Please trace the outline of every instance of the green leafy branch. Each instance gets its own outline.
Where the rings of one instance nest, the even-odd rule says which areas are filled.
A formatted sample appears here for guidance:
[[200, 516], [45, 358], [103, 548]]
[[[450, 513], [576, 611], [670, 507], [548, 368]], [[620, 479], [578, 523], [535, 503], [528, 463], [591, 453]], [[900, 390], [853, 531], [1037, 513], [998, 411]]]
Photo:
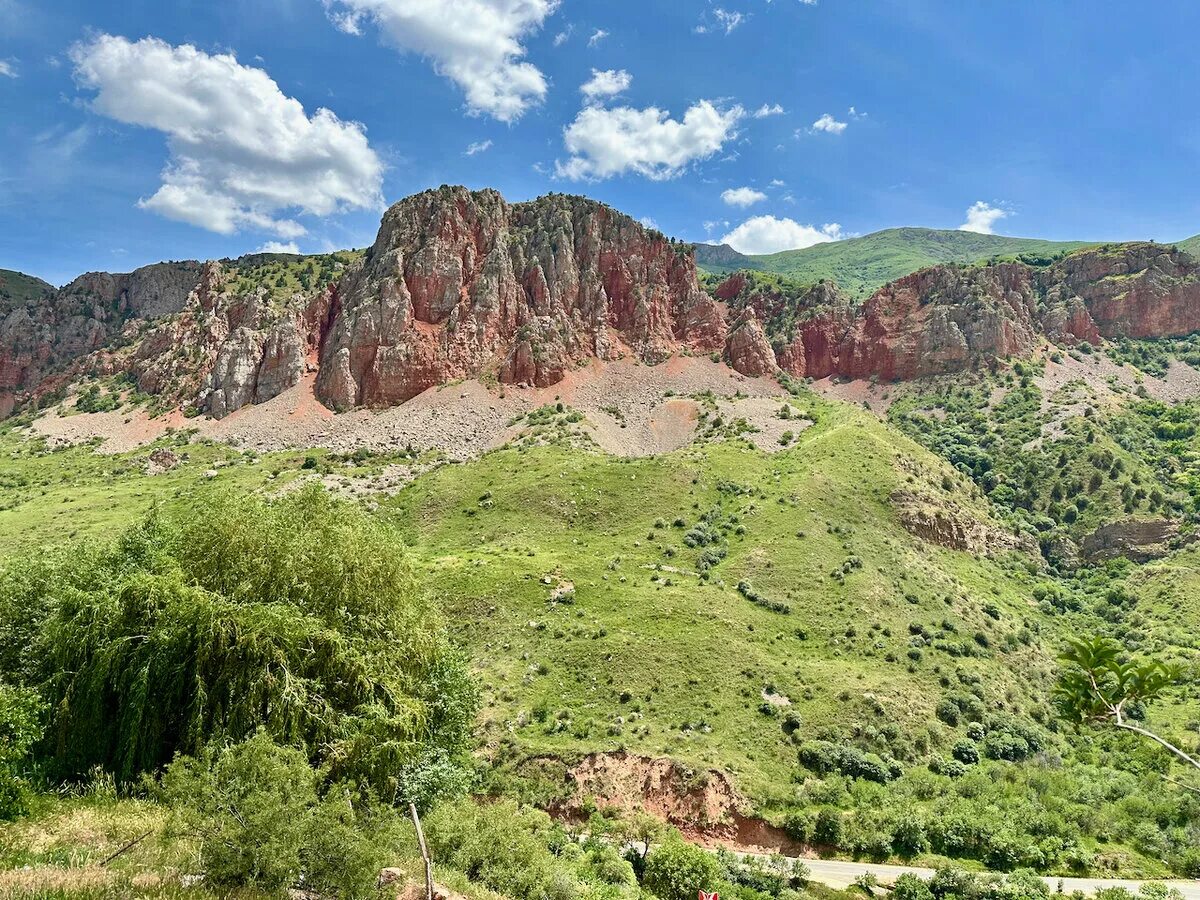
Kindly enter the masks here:
[[1080, 724], [1107, 724], [1145, 737], [1161, 745], [1187, 764], [1200, 770], [1200, 761], [1173, 744], [1139, 724], [1130, 721], [1129, 707], [1152, 702], [1182, 678], [1178, 667], [1151, 660], [1139, 661], [1123, 660], [1124, 652], [1121, 644], [1109, 638], [1094, 636], [1071, 640], [1060, 658], [1064, 665], [1060, 674], [1055, 696], [1067, 717]]

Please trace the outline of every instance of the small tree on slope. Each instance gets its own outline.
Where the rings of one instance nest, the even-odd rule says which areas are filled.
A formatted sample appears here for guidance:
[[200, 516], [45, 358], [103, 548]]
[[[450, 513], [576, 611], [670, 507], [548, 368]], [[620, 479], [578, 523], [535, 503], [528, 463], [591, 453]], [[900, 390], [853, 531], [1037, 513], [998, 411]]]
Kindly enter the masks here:
[[1069, 641], [1068, 648], [1060, 657], [1063, 664], [1055, 694], [1064, 713], [1072, 720], [1081, 724], [1105, 724], [1143, 736], [1163, 746], [1185, 763], [1200, 770], [1200, 761], [1141, 725], [1130, 721], [1129, 709], [1132, 705], [1148, 703], [1158, 698], [1181, 677], [1178, 668], [1156, 661], [1122, 661], [1123, 649], [1120, 644], [1109, 638], [1094, 636]]

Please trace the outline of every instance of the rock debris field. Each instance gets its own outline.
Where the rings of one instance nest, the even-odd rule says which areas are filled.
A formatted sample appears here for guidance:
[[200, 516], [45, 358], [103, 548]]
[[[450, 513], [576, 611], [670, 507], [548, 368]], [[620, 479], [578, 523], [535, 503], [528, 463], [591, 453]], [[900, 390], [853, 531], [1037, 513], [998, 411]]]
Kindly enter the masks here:
[[151, 443], [171, 430], [195, 429], [195, 436], [262, 452], [300, 448], [325, 448], [334, 451], [442, 450], [450, 460], [467, 460], [514, 439], [527, 427], [518, 418], [545, 405], [559, 402], [585, 415], [581, 428], [603, 451], [626, 457], [660, 454], [685, 446], [695, 438], [706, 404], [696, 396], [711, 393], [716, 399], [716, 414], [728, 420], [744, 418], [751, 429], [745, 435], [765, 450], [779, 450], [784, 432], [801, 430], [806, 423], [778, 418], [784, 389], [772, 379], [747, 377], [705, 358], [676, 356], [655, 367], [628, 360], [607, 363], [596, 362], [569, 372], [559, 384], [544, 388], [487, 385], [474, 380], [432, 388], [405, 403], [385, 410], [355, 410], [337, 415], [319, 403], [313, 395], [313, 376], [265, 403], [245, 407], [218, 421], [207, 417], [185, 418], [178, 410], [153, 417], [140, 408], [100, 413], [50, 413], [33, 422], [32, 429], [55, 443], [75, 444], [99, 439], [98, 452], [123, 453]]

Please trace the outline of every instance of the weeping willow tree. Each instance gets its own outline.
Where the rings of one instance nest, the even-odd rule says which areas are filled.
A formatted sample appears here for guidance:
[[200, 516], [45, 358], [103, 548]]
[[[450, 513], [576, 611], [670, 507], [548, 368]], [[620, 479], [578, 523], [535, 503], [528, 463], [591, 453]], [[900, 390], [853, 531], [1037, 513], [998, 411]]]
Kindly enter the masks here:
[[280, 742], [299, 747], [333, 779], [358, 781], [393, 799], [423, 799], [460, 775], [477, 701], [464, 662], [448, 643], [441, 621], [415, 577], [397, 533], [356, 507], [313, 488], [276, 501], [217, 495], [175, 512], [156, 511], [123, 534], [111, 548], [76, 548], [12, 566], [0, 576], [0, 671], [10, 679], [39, 689], [49, 708], [45, 753], [65, 778], [102, 765], [122, 781], [161, 767], [177, 753], [194, 754], [211, 742], [237, 742], [262, 729]]

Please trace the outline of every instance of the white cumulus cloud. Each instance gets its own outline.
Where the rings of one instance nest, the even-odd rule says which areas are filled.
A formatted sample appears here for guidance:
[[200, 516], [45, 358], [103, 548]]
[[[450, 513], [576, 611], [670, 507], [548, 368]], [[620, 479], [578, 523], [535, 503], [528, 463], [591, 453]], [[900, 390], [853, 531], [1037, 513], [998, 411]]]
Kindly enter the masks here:
[[764, 104], [757, 109], [753, 114], [755, 118], [764, 118], [784, 114], [785, 110], [779, 103], [773, 104]]
[[540, 102], [548, 91], [545, 77], [537, 67], [523, 59], [526, 51], [521, 41], [528, 34], [537, 30], [558, 6], [558, 0], [324, 0], [333, 23], [350, 34], [361, 34], [364, 22], [374, 22], [386, 40], [402, 51], [417, 53], [431, 60], [437, 72], [455, 82], [465, 92], [468, 110], [474, 114], [486, 114], [506, 123], [517, 120], [530, 106]]
[[287, 240], [305, 233], [305, 228], [293, 219], [276, 217], [279, 213], [297, 211], [321, 217], [352, 208], [380, 207], [383, 164], [369, 145], [362, 125], [341, 121], [331, 110], [320, 108], [310, 118], [299, 101], [285, 95], [265, 71], [239, 64], [233, 55], [210, 55], [189, 45], [173, 46], [152, 37], [133, 42], [121, 37], [104, 34], [70, 48], [78, 85], [97, 92], [90, 105], [95, 112], [121, 122], [158, 130], [167, 135], [170, 155], [159, 190], [138, 205], [168, 217], [227, 235], [247, 226], [270, 231]]
[[744, 254], [766, 254], [807, 247], [820, 243], [838, 240], [841, 236], [841, 226], [835, 223], [818, 227], [801, 224], [790, 218], [779, 218], [769, 215], [750, 217], [719, 240]]
[[721, 195], [721, 199], [728, 205], [744, 208], [767, 199], [767, 194], [749, 187], [740, 187], [724, 190]]
[[966, 210], [966, 221], [960, 226], [958, 230], [990, 235], [994, 233], [994, 226], [997, 221], [1008, 216], [1008, 212], [1001, 208], [994, 207], [983, 201], [977, 201]]
[[579, 88], [587, 100], [593, 101], [617, 95], [628, 89], [632, 82], [632, 75], [624, 70], [602, 70], [592, 69], [592, 77]]
[[296, 242], [292, 241], [290, 242], [268, 241], [258, 248], [258, 253], [276, 253], [300, 255], [300, 250]]
[[848, 123], [836, 120], [832, 115], [825, 113], [811, 125], [813, 131], [824, 132], [834, 134], [840, 134], [846, 130]]
[[736, 124], [745, 114], [740, 105], [722, 110], [708, 100], [700, 100], [688, 109], [681, 120], [672, 119], [667, 112], [654, 107], [644, 108], [587, 106], [564, 131], [564, 143], [571, 157], [565, 162], [555, 162], [556, 175], [573, 180], [601, 179], [632, 172], [654, 180], [665, 180], [678, 176], [692, 163], [712, 156], [729, 140], [736, 136]]
[[473, 156], [485, 152], [493, 146], [493, 142], [490, 138], [486, 140], [470, 143], [464, 152], [465, 156]]
[[597, 46], [602, 41], [609, 36], [609, 32], [603, 29], [596, 28], [588, 39], [588, 46], [593, 47]]

